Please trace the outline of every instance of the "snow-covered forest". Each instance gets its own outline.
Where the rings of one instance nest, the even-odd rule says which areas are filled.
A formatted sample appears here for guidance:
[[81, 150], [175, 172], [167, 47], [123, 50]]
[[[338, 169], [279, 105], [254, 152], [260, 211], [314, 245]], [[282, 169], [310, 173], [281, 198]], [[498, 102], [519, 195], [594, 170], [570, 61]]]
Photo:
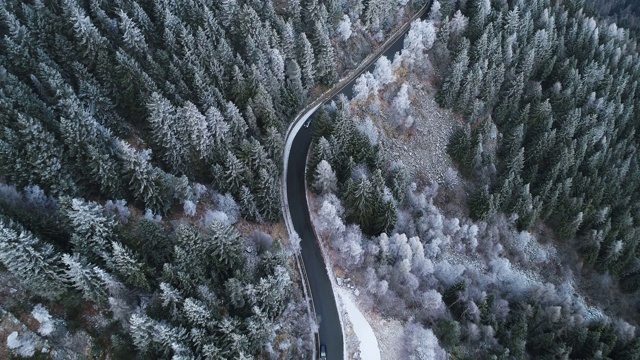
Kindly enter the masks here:
[[[281, 221], [280, 187], [284, 133], [297, 112], [341, 79], [428, 0], [132, 0], [0, 0], [0, 341], [0, 357], [109, 358], [299, 359], [311, 357], [315, 322], [309, 318], [293, 256], [300, 240], [290, 242]], [[353, 99], [341, 98], [316, 112], [314, 141], [308, 171], [318, 235], [330, 246], [332, 264], [352, 274], [354, 284], [363, 289], [360, 305], [405, 325], [402, 359], [513, 358], [640, 359], [639, 321], [640, 261], [638, 254], [640, 169], [637, 158], [640, 67], [637, 42], [638, 6], [631, 0], [446, 0], [434, 1], [427, 20], [413, 22], [401, 53], [391, 61], [384, 56], [355, 82]], [[423, 131], [431, 110], [454, 132], [447, 145]], [[428, 143], [448, 152], [450, 158], [428, 161], [429, 169], [420, 169], [425, 149], [402, 149], [402, 144]]]
[[[360, 301], [370, 310], [405, 322], [405, 358], [423, 359], [444, 358], [514, 358], [639, 359], [640, 339], [636, 333], [638, 306], [637, 203], [636, 109], [640, 98], [636, 93], [640, 73], [636, 40], [628, 31], [584, 11], [581, 3], [547, 0], [523, 1], [485, 1], [437, 1], [428, 21], [414, 23], [401, 53], [392, 62], [382, 57], [373, 72], [363, 74], [356, 83], [353, 99], [343, 98], [325, 108], [318, 118], [308, 178], [314, 192], [317, 231], [330, 247], [336, 263], [366, 292]], [[457, 169], [447, 169], [439, 185], [431, 173], [412, 173], [381, 144], [417, 137], [416, 124], [427, 119], [419, 114], [432, 86], [438, 89], [436, 98], [440, 106], [455, 110], [451, 120], [457, 127], [447, 147]]]
[[591, 8], [609, 21], [617, 23], [618, 25], [637, 32], [640, 28], [640, 3], [633, 0], [585, 0], [585, 5]]
[[0, 260], [2, 264], [2, 311], [18, 321], [39, 322], [47, 331], [17, 326], [6, 334], [7, 348], [18, 357], [48, 352], [63, 359], [90, 351], [89, 357], [127, 358], [306, 358], [311, 355], [313, 321], [309, 320], [285, 232], [281, 230], [280, 179], [282, 171], [283, 134], [298, 111], [383, 42], [388, 34], [422, 6], [425, 1], [351, 0], [236, 0], [208, 1], [0, 0]]

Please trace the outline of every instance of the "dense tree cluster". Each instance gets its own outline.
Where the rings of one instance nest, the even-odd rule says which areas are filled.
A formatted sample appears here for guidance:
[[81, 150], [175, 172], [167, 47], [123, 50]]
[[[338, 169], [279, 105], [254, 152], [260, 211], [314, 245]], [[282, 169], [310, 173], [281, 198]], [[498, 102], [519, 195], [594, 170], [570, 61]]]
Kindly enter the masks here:
[[357, 224], [366, 234], [375, 235], [394, 229], [397, 218], [396, 209], [398, 201], [393, 195], [404, 192], [397, 187], [407, 186], [392, 172], [387, 170], [388, 166], [380, 155], [375, 140], [375, 135], [367, 136], [368, 129], [377, 131], [373, 125], [365, 126], [357, 126], [350, 113], [348, 100], [342, 96], [330, 110], [321, 109], [315, 121], [316, 127], [314, 146], [309, 168], [316, 170], [309, 173], [314, 190], [321, 194], [338, 193], [344, 201], [347, 221]]
[[531, 2], [485, 3], [491, 6], [468, 6], [443, 25], [442, 32], [450, 31], [456, 17], [467, 19], [468, 25], [463, 32], [438, 37], [452, 52], [450, 69], [439, 94], [440, 103], [464, 113], [469, 126], [458, 131], [451, 141], [450, 150], [465, 172], [479, 179], [481, 190], [471, 199], [472, 213], [476, 218], [486, 218], [497, 211], [517, 214], [519, 228], [528, 229], [539, 219], [552, 226], [561, 237], [575, 240], [586, 261], [598, 270], [620, 276], [622, 289], [633, 291], [638, 289], [640, 273], [637, 269], [638, 224], [640, 220], [637, 210], [640, 169], [636, 160], [637, 146], [635, 109], [640, 105], [637, 90], [640, 72], [636, 42], [626, 30], [587, 16], [578, 4], [539, 0]]
[[[354, 98], [350, 103], [342, 99], [318, 116], [309, 174], [317, 194], [317, 229], [340, 255], [338, 264], [351, 271], [372, 298], [375, 310], [408, 321], [405, 337], [408, 358], [425, 359], [447, 358], [443, 349], [455, 358], [638, 358], [640, 342], [634, 326], [595, 307], [576, 285], [569, 264], [558, 264], [554, 246], [540, 244], [528, 230], [539, 219], [547, 220], [562, 236], [584, 242], [588, 234], [605, 236], [596, 242], [599, 251], [591, 261], [610, 274], [623, 274], [623, 286], [635, 273], [635, 175], [633, 117], [637, 73], [635, 43], [624, 30], [599, 24], [571, 5], [552, 2], [463, 2], [459, 11], [452, 0], [440, 2], [435, 24], [415, 26], [425, 31], [413, 44], [405, 41], [405, 50], [393, 60], [381, 59], [373, 74], [365, 73], [354, 86]], [[413, 184], [401, 163], [385, 161], [384, 149], [377, 146], [378, 133], [358, 117], [363, 113], [385, 120], [386, 114], [379, 109], [390, 108], [391, 124], [402, 129], [400, 121], [409, 114], [404, 85], [385, 86], [410, 71], [425, 71], [430, 65], [426, 55], [407, 50], [433, 45], [433, 61], [450, 61], [450, 68], [441, 84], [438, 101], [462, 113], [467, 123], [451, 138], [450, 154], [460, 164], [461, 173], [474, 179], [477, 191], [470, 198], [471, 219], [450, 217], [434, 205], [438, 185]], [[375, 192], [395, 203], [395, 225], [383, 230], [366, 228], [374, 218], [367, 194]], [[346, 116], [351, 117], [356, 136], [339, 122]], [[618, 64], [615, 71], [607, 72], [616, 52]], [[583, 41], [578, 34], [591, 31]], [[430, 35], [434, 27], [439, 29], [436, 37]], [[385, 187], [378, 186], [380, 173]]]
[[607, 1], [603, 0], [585, 0], [585, 4], [604, 17], [610, 22], [616, 23], [620, 26], [637, 31], [640, 30], [640, 5], [638, 2], [631, 0], [611, 0]]
[[[244, 238], [234, 227], [215, 221], [199, 227], [182, 222], [170, 223], [170, 232], [154, 219], [142, 217], [124, 222], [116, 217], [117, 210], [78, 198], [62, 197], [58, 200], [44, 196], [38, 189], [27, 188], [23, 193], [3, 184], [0, 199], [1, 206], [29, 210], [33, 232], [4, 214], [0, 217], [0, 261], [7, 270], [16, 276], [33, 294], [52, 302], [76, 299], [85, 300], [110, 310], [111, 321], [127, 325], [109, 334], [118, 338], [119, 351], [130, 342], [143, 358], [161, 358], [172, 356], [223, 358], [249, 357], [253, 355], [275, 353], [271, 346], [278, 336], [307, 336], [308, 328], [291, 326], [283, 330], [273, 325], [306, 310], [297, 307], [291, 296], [292, 284], [287, 254], [278, 241], [263, 233]], [[304, 338], [297, 342], [289, 341], [277, 351], [284, 357], [298, 357], [309, 352]], [[70, 236], [61, 238], [52, 236], [36, 224], [52, 221]], [[22, 219], [18, 210], [15, 219]]]
[[[248, 358], [258, 355], [300, 359], [309, 353], [307, 334], [313, 325], [307, 321], [291, 322], [306, 310], [294, 298], [285, 250], [268, 236], [244, 238], [233, 226], [242, 218], [251, 222], [275, 222], [281, 219], [279, 188], [282, 169], [283, 135], [293, 117], [318, 91], [333, 84], [345, 69], [356, 65], [396, 26], [426, 1], [295, 0], [83, 1], [7, 1], [0, 2], [0, 262], [34, 295], [51, 302], [81, 305], [84, 300], [105, 311], [117, 326], [111, 338], [115, 354], [136, 351], [144, 358]], [[333, 192], [338, 181], [327, 162], [319, 190]], [[359, 50], [345, 56], [345, 49], [356, 46]]]

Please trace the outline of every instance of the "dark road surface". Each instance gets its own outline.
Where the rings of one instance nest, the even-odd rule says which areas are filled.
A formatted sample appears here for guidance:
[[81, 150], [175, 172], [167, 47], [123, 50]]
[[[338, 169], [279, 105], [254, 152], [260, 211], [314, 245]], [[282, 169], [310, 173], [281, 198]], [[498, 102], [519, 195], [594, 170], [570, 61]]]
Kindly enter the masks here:
[[[332, 360], [342, 359], [344, 354], [342, 330], [331, 283], [318, 245], [313, 232], [311, 225], [305, 192], [305, 175], [306, 159], [310, 144], [313, 130], [313, 120], [308, 128], [302, 127], [296, 135], [293, 141], [289, 157], [286, 181], [287, 185], [287, 195], [290, 213], [294, 228], [301, 239], [301, 253], [306, 271], [318, 320], [320, 343], [325, 345], [327, 350], [327, 359]], [[396, 40], [383, 54], [392, 60], [394, 54], [402, 49], [406, 32]], [[355, 79], [345, 85], [339, 94], [344, 94], [350, 98], [353, 93]], [[373, 71], [377, 57], [365, 71]], [[338, 95], [324, 101], [328, 103], [335, 99]], [[428, 12], [421, 16], [426, 17]]]

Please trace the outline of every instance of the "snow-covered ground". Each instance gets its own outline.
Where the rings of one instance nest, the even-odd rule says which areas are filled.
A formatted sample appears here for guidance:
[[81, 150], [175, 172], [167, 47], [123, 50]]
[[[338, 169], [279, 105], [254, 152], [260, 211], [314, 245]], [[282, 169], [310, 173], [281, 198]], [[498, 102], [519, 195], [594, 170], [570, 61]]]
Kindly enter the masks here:
[[337, 288], [335, 292], [339, 295], [341, 302], [342, 308], [346, 313], [347, 317], [353, 328], [353, 330], [359, 341], [359, 353], [361, 359], [372, 360], [377, 360], [381, 359], [379, 345], [373, 329], [355, 303], [351, 292], [343, 288]]

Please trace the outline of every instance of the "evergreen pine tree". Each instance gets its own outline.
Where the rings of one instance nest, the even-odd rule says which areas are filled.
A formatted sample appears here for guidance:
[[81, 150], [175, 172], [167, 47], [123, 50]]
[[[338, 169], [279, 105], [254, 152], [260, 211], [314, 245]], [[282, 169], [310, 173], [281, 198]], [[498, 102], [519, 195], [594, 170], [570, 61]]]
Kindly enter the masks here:
[[94, 262], [98, 262], [108, 258], [108, 245], [112, 237], [116, 222], [111, 214], [107, 214], [102, 206], [94, 202], [87, 202], [82, 199], [71, 199], [66, 205], [65, 214], [68, 220], [72, 230], [71, 242], [73, 245], [74, 253], [84, 257], [90, 261]]
[[224, 172], [224, 178], [226, 181], [226, 189], [235, 194], [239, 194], [240, 190], [244, 183], [246, 179], [250, 176], [250, 172], [242, 162], [229, 150], [226, 157], [225, 161]]
[[150, 286], [146, 278], [145, 273], [144, 265], [137, 260], [131, 250], [122, 245], [121, 243], [113, 241], [111, 244], [112, 249], [112, 253], [110, 261], [111, 268], [121, 274], [128, 283], [148, 291], [150, 290]]
[[316, 49], [317, 56], [315, 65], [317, 70], [317, 77], [326, 85], [332, 84], [336, 77], [335, 53], [329, 37], [321, 23], [317, 21], [314, 30], [318, 37], [318, 43]]
[[286, 103], [288, 106], [284, 109], [290, 109], [289, 115], [294, 115], [304, 104], [306, 100], [306, 92], [303, 86], [301, 70], [298, 64], [295, 60], [288, 60], [287, 65], [287, 75], [286, 86], [284, 87]]
[[244, 217], [250, 220], [254, 220], [261, 223], [263, 220], [262, 214], [260, 214], [259, 210], [254, 197], [250, 190], [246, 186], [242, 185], [239, 192], [240, 205], [241, 211]]
[[301, 33], [299, 37], [298, 44], [298, 57], [301, 70], [302, 79], [304, 86], [306, 90], [310, 89], [315, 83], [315, 58], [314, 51], [311, 44], [306, 37], [305, 33]]
[[373, 210], [370, 205], [370, 194], [372, 186], [370, 181], [366, 177], [362, 177], [355, 180], [349, 179], [346, 184], [345, 196], [344, 198], [348, 217], [354, 222], [358, 224], [364, 229], [368, 229], [372, 220], [372, 212]]
[[315, 171], [314, 178], [313, 187], [318, 193], [322, 194], [336, 192], [337, 190], [337, 179], [335, 173], [332, 169], [330, 164], [326, 160], [322, 159], [318, 164]]
[[163, 160], [175, 171], [179, 171], [184, 168], [185, 155], [183, 146], [177, 133], [176, 125], [181, 121], [177, 117], [176, 110], [169, 101], [156, 92], [153, 92], [147, 105], [149, 116], [149, 121], [151, 128], [151, 135], [154, 143], [161, 151]]
[[259, 173], [258, 186], [256, 199], [259, 206], [259, 213], [263, 216], [265, 220], [274, 222], [280, 220], [280, 193], [275, 189], [278, 189], [280, 185], [275, 173], [270, 173], [264, 168], [260, 168]]
[[105, 305], [107, 302], [108, 293], [104, 283], [101, 279], [98, 272], [99, 268], [83, 262], [77, 255], [72, 255], [64, 254], [62, 257], [62, 262], [66, 265], [65, 274], [67, 281], [74, 287], [82, 293], [85, 299], [96, 303], [100, 305]]
[[66, 288], [62, 275], [62, 268], [59, 256], [50, 244], [43, 243], [32, 234], [16, 223], [6, 221], [0, 215], [0, 260], [6, 269], [16, 276], [27, 289], [40, 296], [54, 300], [60, 297]]

